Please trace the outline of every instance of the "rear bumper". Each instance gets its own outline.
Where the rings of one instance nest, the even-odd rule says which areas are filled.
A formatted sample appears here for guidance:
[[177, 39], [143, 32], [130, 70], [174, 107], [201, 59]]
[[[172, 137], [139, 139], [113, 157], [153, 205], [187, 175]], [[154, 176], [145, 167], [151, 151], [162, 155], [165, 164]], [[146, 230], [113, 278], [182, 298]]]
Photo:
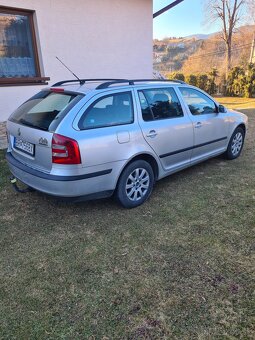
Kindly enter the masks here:
[[89, 196], [93, 197], [97, 194], [101, 197], [110, 196], [114, 190], [116, 181], [113, 169], [107, 169], [80, 175], [69, 176], [65, 176], [48, 174], [32, 168], [22, 163], [13, 157], [11, 153], [7, 151], [6, 157], [10, 170], [14, 176], [27, 185], [37, 190], [53, 196], [62, 197], [78, 197]]

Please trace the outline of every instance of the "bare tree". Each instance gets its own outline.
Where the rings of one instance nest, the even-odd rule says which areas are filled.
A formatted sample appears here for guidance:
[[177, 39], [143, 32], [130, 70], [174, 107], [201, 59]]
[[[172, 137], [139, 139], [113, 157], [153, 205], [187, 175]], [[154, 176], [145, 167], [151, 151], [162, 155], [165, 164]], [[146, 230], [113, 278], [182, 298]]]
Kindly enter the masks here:
[[222, 32], [222, 39], [224, 40], [226, 48], [226, 77], [231, 68], [232, 54], [232, 47], [233, 35], [237, 26], [240, 21], [242, 17], [243, 10], [246, 6], [248, 0], [211, 0], [207, 2], [206, 12], [209, 10], [209, 19], [213, 22], [217, 20], [221, 22]]

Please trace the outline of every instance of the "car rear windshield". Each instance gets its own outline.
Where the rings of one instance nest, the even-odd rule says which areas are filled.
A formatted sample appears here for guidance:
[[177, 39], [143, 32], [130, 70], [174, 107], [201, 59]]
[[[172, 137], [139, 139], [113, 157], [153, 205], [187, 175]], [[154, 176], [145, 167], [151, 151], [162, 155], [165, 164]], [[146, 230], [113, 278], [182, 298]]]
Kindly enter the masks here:
[[58, 93], [50, 91], [42, 91], [36, 95], [31, 98], [23, 104], [11, 115], [10, 120], [25, 125], [44, 130], [48, 130], [50, 125], [62, 112], [70, 107], [70, 103], [77, 97], [77, 94], [63, 93]]

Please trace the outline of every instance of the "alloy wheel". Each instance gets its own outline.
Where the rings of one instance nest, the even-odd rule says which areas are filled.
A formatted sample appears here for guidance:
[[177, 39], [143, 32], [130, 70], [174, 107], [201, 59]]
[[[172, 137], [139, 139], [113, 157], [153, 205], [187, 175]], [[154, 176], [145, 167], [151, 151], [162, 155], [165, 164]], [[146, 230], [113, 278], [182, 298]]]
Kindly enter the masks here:
[[149, 174], [147, 170], [143, 168], [135, 168], [130, 174], [127, 179], [125, 188], [127, 197], [132, 201], [138, 201], [142, 199], [146, 194], [149, 188], [150, 182], [150, 178]]
[[231, 151], [233, 155], [233, 156], [237, 156], [241, 150], [242, 149], [243, 141], [243, 137], [241, 132], [237, 132], [232, 141], [231, 147]]

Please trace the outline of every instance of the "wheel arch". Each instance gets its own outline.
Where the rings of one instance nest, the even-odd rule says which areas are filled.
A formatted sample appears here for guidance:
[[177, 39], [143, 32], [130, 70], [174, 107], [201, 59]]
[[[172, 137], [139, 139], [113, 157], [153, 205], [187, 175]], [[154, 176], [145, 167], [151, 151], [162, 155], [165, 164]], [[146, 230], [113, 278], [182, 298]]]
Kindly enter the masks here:
[[146, 153], [142, 153], [135, 156], [129, 160], [128, 161], [124, 166], [121, 171], [118, 177], [116, 184], [116, 189], [121, 176], [126, 167], [133, 162], [139, 160], [143, 160], [150, 164], [152, 168], [154, 174], [155, 182], [158, 178], [159, 174], [159, 165], [156, 159], [150, 154]]
[[246, 129], [247, 129], [245, 124], [244, 123], [240, 123], [235, 129], [240, 128], [242, 128], [244, 132], [244, 135], [246, 135]]
[[[145, 153], [141, 153], [143, 154], [138, 154], [134, 156], [129, 160], [125, 164], [122, 169], [117, 180], [116, 185], [113, 196], [119, 201], [119, 203], [123, 206], [127, 208], [133, 208], [138, 206], [144, 203], [150, 196], [155, 182], [158, 178], [159, 174], [159, 165], [156, 159], [152, 155]], [[152, 174], [153, 172], [154, 181], [153, 179], [150, 181], [145, 193], [140, 198], [137, 202], [127, 198], [127, 193], [123, 194], [123, 185], [126, 181], [127, 177], [122, 177], [123, 174], [127, 175], [127, 171], [125, 174], [125, 170], [135, 162], [139, 161], [142, 161], [147, 163], [151, 168], [149, 172]], [[145, 168], [145, 164], [143, 162], [144, 166]], [[136, 163], [136, 167], [138, 163]], [[148, 165], [146, 168], [148, 169]], [[136, 169], [135, 167], [132, 169]], [[126, 193], [126, 188], [125, 191]]]
[[[244, 123], [241, 123], [237, 125], [233, 131], [230, 137], [226, 151], [224, 154], [227, 159], [230, 160], [236, 159], [240, 154], [242, 150], [244, 144], [244, 140], [246, 132], [246, 127]], [[233, 139], [236, 135], [238, 132], [238, 131], [242, 130], [243, 134], [242, 142], [241, 146], [238, 146], [238, 150], [237, 152], [232, 150], [232, 147]], [[236, 153], [233, 153], [234, 152]]]
[[156, 181], [158, 178], [159, 172], [159, 168], [158, 164], [156, 160], [152, 155], [148, 154], [141, 154], [139, 155], [138, 155], [133, 158], [127, 163], [125, 167], [129, 164], [133, 162], [134, 161], [139, 160], [143, 160], [147, 162], [151, 165], [154, 175]]

